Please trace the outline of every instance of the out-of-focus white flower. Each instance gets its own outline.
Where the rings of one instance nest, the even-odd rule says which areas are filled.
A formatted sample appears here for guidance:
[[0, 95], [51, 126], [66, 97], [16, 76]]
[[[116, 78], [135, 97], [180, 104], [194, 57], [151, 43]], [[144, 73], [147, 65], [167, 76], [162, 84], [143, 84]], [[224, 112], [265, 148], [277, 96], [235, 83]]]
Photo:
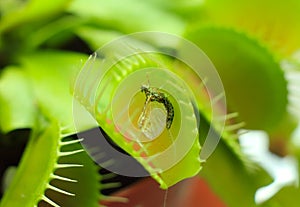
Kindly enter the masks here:
[[298, 168], [297, 161], [293, 156], [280, 157], [274, 154], [269, 151], [269, 143], [268, 134], [263, 131], [258, 131], [250, 130], [246, 132], [244, 130], [239, 137], [240, 142], [242, 150], [248, 158], [259, 165], [273, 178], [273, 182], [266, 186], [260, 188], [256, 191], [255, 196], [255, 201], [258, 205], [266, 201], [272, 197], [281, 189], [286, 186], [292, 186], [290, 185], [298, 186]]

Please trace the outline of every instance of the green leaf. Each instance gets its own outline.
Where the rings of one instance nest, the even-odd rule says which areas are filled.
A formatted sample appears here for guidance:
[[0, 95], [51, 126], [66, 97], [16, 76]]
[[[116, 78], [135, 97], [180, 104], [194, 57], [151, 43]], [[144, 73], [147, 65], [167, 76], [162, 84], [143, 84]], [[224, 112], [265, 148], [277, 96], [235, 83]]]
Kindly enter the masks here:
[[32, 128], [34, 124], [36, 109], [34, 97], [33, 90], [27, 78], [25, 73], [19, 68], [11, 66], [4, 69], [1, 75], [0, 80], [0, 127], [3, 132], [6, 133], [15, 129], [24, 128]]
[[0, 23], [0, 34], [7, 30], [20, 25], [25, 24], [29, 22], [35, 21], [49, 17], [62, 11], [63, 11], [70, 2], [70, 0], [59, 0], [45, 1], [35, 0], [31, 0], [26, 2], [23, 7], [17, 7], [15, 10], [11, 11], [2, 17]]
[[54, 40], [58, 39], [60, 44], [65, 44], [65, 42], [69, 39], [67, 39], [73, 31], [74, 30], [80, 25], [84, 23], [84, 20], [77, 17], [75, 17], [70, 15], [68, 16], [64, 16], [56, 20], [49, 23], [45, 24], [37, 29], [34, 33], [31, 33], [26, 36], [25, 42], [27, 50], [32, 50], [37, 48], [43, 44], [47, 44], [50, 40]]
[[175, 13], [177, 15], [182, 16], [185, 20], [186, 18], [190, 19], [187, 21], [195, 21], [197, 17], [198, 17], [200, 12], [199, 11], [204, 3], [204, 1], [202, 0], [188, 0], [190, 1], [182, 0], [163, 0], [165, 1], [157, 0], [149, 0], [146, 2], [152, 2], [150, 3], [156, 6], [169, 12]]
[[92, 20], [98, 24], [98, 25], [114, 29], [125, 33], [129, 33], [141, 31], [147, 31], [151, 30], [156, 31], [168, 32], [176, 34], [182, 34], [185, 24], [180, 18], [172, 13], [170, 13], [150, 4], [150, 3], [146, 1], [132, 0], [126, 0], [122, 1], [114, 0], [107, 1], [103, 0], [75, 0], [71, 5], [68, 11], [76, 15]]
[[261, 171], [260, 172], [263, 176], [259, 175], [258, 171], [252, 173], [246, 170], [244, 166], [228, 146], [222, 140], [219, 144], [216, 150], [203, 166], [203, 170], [200, 172], [200, 176], [205, 178], [205, 179], [213, 190], [224, 202], [226, 206], [235, 207], [240, 207], [242, 202], [243, 206], [252, 207], [256, 206], [254, 199], [255, 191], [259, 188], [261, 183], [266, 183], [270, 182], [270, 178], [266, 174]]
[[74, 77], [76, 72], [80, 67], [82, 62], [87, 58], [86, 55], [76, 53], [53, 51], [43, 51], [21, 57], [21, 64], [25, 74], [30, 82], [34, 92], [34, 96], [41, 112], [48, 117], [52, 118], [59, 121], [61, 125], [67, 127], [66, 130], [71, 133], [75, 132], [73, 125], [73, 115], [72, 104], [73, 98], [70, 92], [71, 82]]
[[268, 130], [274, 129], [284, 116], [287, 108], [287, 84], [283, 72], [280, 67], [279, 61], [275, 59], [273, 54], [253, 39], [248, 37], [244, 34], [230, 29], [226, 29], [218, 27], [200, 27], [196, 28], [192, 28], [186, 33], [186, 37], [192, 41], [203, 50], [214, 63], [224, 85], [228, 105], [229, 112], [238, 112], [240, 120], [246, 122], [246, 128]]
[[37, 113], [41, 113], [47, 117], [59, 121], [61, 125], [66, 127], [65, 130], [66, 133], [73, 133], [76, 131], [73, 125], [73, 98], [70, 91], [71, 83], [82, 63], [87, 57], [86, 55], [68, 52], [50, 51], [44, 51], [26, 55], [20, 58], [20, 64], [19, 68], [9, 67], [4, 70], [0, 82], [0, 101], [1, 105], [0, 109], [1, 113], [0, 122], [1, 129], [5, 132], [21, 128], [32, 128], [34, 124], [33, 121]]

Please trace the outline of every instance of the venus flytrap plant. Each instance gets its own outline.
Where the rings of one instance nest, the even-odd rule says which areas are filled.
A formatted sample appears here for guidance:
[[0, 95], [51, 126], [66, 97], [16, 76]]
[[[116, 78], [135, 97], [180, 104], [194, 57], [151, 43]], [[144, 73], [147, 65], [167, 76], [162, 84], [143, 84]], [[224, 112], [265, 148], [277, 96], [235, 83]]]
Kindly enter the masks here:
[[[160, 51], [152, 54], [154, 45], [137, 41], [143, 38], [147, 40], [149, 34], [154, 40], [157, 33], [141, 33], [135, 35], [130, 36], [119, 39], [105, 46], [91, 56], [79, 74], [74, 86], [74, 96], [86, 109], [87, 113], [91, 114], [106, 133], [116, 144], [140, 162], [153, 178], [159, 182], [162, 188], [166, 189], [184, 178], [192, 176], [199, 172], [200, 168], [199, 157], [204, 161], [210, 154], [218, 140], [216, 137], [223, 136], [225, 143], [240, 158], [239, 163], [248, 165], [249, 161], [242, 154], [238, 146], [236, 132], [245, 124], [236, 122], [237, 113], [226, 115], [226, 106], [222, 99], [225, 95], [217, 89], [218, 79], [211, 74], [203, 72], [208, 70], [213, 74], [213, 67], [206, 57], [198, 54], [193, 50], [195, 57], [191, 57], [185, 52], [194, 47], [184, 46], [184, 41], [174, 45], [179, 55], [172, 58]], [[184, 157], [180, 157], [186, 143], [182, 142], [178, 145], [177, 139], [183, 139], [187, 142], [197, 137], [192, 147]], [[167, 106], [172, 103], [174, 121], [170, 123], [170, 128], [167, 127], [168, 119], [168, 113]], [[155, 109], [160, 109], [165, 114], [160, 121], [151, 116]], [[179, 160], [171, 169], [165, 168], [164, 160], [172, 163], [174, 158]], [[198, 67], [202, 69], [201, 75], [208, 80], [197, 78]], [[200, 135], [192, 129], [194, 124], [198, 124]], [[162, 151], [172, 149], [163, 157], [159, 157]], [[199, 140], [205, 145], [200, 154]], [[164, 39], [167, 34], [161, 33], [157, 37]], [[168, 42], [176, 43], [170, 34]], [[95, 137], [90, 137], [95, 141], [89, 141], [96, 145]], [[190, 121], [198, 121], [192, 125]], [[146, 133], [153, 132], [150, 137]], [[207, 138], [209, 144], [203, 142]], [[190, 67], [196, 67], [195, 72]], [[181, 129], [186, 132], [181, 134]], [[151, 102], [157, 102], [150, 106]], [[157, 127], [161, 124], [163, 128]], [[144, 122], [149, 123], [144, 126]], [[193, 114], [187, 117], [189, 113]]]
[[[238, 32], [232, 29], [213, 26], [204, 25], [197, 28], [192, 27], [187, 31], [185, 36], [199, 46], [212, 60], [216, 67], [224, 85], [226, 95], [228, 111], [234, 116], [227, 120], [227, 125], [221, 133], [224, 141], [241, 160], [247, 167], [253, 168], [253, 164], [246, 158], [241, 151], [237, 141], [238, 136], [238, 130], [242, 128], [253, 129], [260, 129], [270, 131], [278, 126], [286, 110], [287, 98], [286, 82], [283, 73], [280, 68], [279, 64], [269, 51], [255, 40], [243, 33]], [[272, 92], [275, 88], [276, 94]], [[261, 75], [257, 76], [258, 72]]]
[[[291, 117], [288, 111], [291, 100], [290, 80], [286, 79], [286, 71], [282, 71], [281, 58], [287, 55], [283, 51], [287, 52], [287, 45], [271, 45], [272, 41], [279, 43], [278, 36], [264, 36], [266, 39], [257, 36], [247, 29], [247, 21], [234, 24], [235, 19], [230, 19], [232, 16], [245, 14], [236, 12], [239, 14], [230, 14], [222, 19], [218, 14], [205, 22], [209, 22], [213, 26], [204, 25], [197, 28], [192, 27], [185, 35], [203, 49], [212, 60], [214, 62], [224, 84], [229, 110], [233, 110], [239, 113], [240, 117], [245, 123], [245, 128], [260, 129], [267, 131], [273, 141], [280, 137], [287, 140], [291, 137], [291, 133], [295, 127], [295, 117]], [[272, 196], [279, 190], [273, 189], [271, 194], [264, 194], [262, 189], [259, 195], [263, 194], [267, 197], [257, 197], [257, 202], [265, 201]], [[227, 202], [234, 206], [237, 202], [231, 202], [228, 195]], [[209, 9], [212, 1], [208, 1], [206, 10]], [[270, 173], [269, 167], [267, 170], [261, 162], [262, 167]], [[297, 182], [297, 178], [293, 178], [293, 183]], [[286, 146], [283, 146], [282, 152], [286, 150]], [[272, 176], [278, 172], [272, 172], [271, 174]], [[290, 186], [290, 182], [284, 184]], [[224, 193], [220, 191], [220, 196]], [[270, 118], [268, 121], [264, 118]]]
[[[102, 60], [95, 55], [90, 58], [77, 80], [75, 87], [74, 95], [87, 109], [95, 118], [99, 124], [115, 143], [140, 162], [151, 175], [160, 183], [162, 188], [167, 188], [177, 182], [198, 172], [200, 168], [200, 164], [198, 158], [200, 147], [197, 140], [197, 131], [196, 122], [193, 105], [189, 102], [188, 92], [180, 87], [171, 84], [175, 80], [163, 84], [161, 77], [170, 76], [176, 78], [167, 72], [168, 68], [162, 65], [159, 59], [163, 58], [149, 55], [145, 54], [136, 54], [123, 60], [122, 59], [106, 71], [105, 64], [115, 57], [107, 57], [109, 60]], [[165, 122], [163, 131], [151, 139], [148, 138], [143, 130], [139, 132], [138, 120], [145, 106], [145, 98], [141, 88], [143, 84], [149, 83], [159, 91], [163, 91], [164, 95], [168, 93], [168, 97], [174, 108], [174, 119], [170, 125], [170, 130], [166, 126], [166, 119], [161, 121]], [[170, 156], [172, 162], [176, 161], [176, 155], [185, 153], [174, 144], [176, 137], [180, 135], [192, 140], [192, 149], [172, 168], [168, 167], [164, 171], [164, 166], [169, 165], [167, 161]], [[151, 104], [149, 113], [154, 113], [154, 109], [160, 109], [162, 114], [167, 113], [164, 105], [156, 104]], [[143, 126], [150, 128], [158, 124], [155, 120], [149, 120], [151, 116], [147, 114], [143, 119], [150, 121], [148, 126]], [[185, 133], [179, 131], [175, 128], [183, 127], [181, 119], [186, 116], [185, 125], [182, 129]], [[99, 68], [99, 62], [103, 61], [102, 68]], [[159, 155], [165, 151], [167, 151], [166, 156]], [[95, 81], [95, 84], [88, 84], [93, 81]], [[154, 69], [157, 67], [166, 69]], [[105, 74], [102, 80], [101, 74]], [[130, 91], [125, 93], [126, 88]], [[180, 99], [180, 103], [175, 102]], [[155, 129], [145, 129], [150, 131]], [[97, 89], [96, 96], [94, 93]]]
[[296, 115], [295, 119], [296, 117], [299, 121], [300, 114], [299, 103], [299, 93], [300, 84], [299, 86], [300, 74], [300, 57], [299, 52], [295, 52], [291, 57], [281, 60], [281, 66], [285, 73], [285, 76], [288, 82], [288, 86], [289, 94], [288, 98], [289, 102], [289, 107], [288, 109], [290, 113]]
[[258, 42], [245, 34], [238, 32], [233, 29], [227, 29], [220, 27], [208, 26], [197, 28], [193, 28], [187, 32], [187, 38], [191, 40], [201, 48], [212, 60], [216, 67], [224, 85], [229, 109], [233, 112], [238, 112], [240, 121], [246, 121], [246, 128], [260, 129], [269, 131], [278, 124], [286, 111], [287, 99], [287, 83], [285, 79], [284, 74], [280, 67], [279, 63], [272, 54]]
[[[154, 47], [138, 41], [143, 35], [149, 37], [147, 33], [135, 35], [137, 40], [133, 40], [129, 37], [117, 40], [101, 49], [91, 56], [79, 74], [74, 87], [74, 96], [86, 109], [115, 143], [132, 156], [136, 158], [154, 178], [160, 183], [162, 188], [166, 188], [185, 178], [193, 175], [199, 171], [199, 148], [196, 140], [189, 152], [183, 157], [170, 169], [163, 170], [165, 165], [164, 160], [178, 158], [187, 142], [195, 136], [199, 139], [198, 135], [189, 133], [193, 125], [190, 121], [200, 122], [199, 131], [206, 131], [202, 137], [209, 137], [210, 144], [214, 145], [218, 141], [217, 136], [226, 135], [228, 145], [245, 161], [234, 138], [236, 132], [243, 124], [235, 124], [236, 113], [226, 115], [226, 108], [221, 101], [224, 94], [216, 89], [207, 87], [210, 82], [214, 87], [218, 80], [213, 81], [213, 75], [209, 74], [205, 77], [205, 73], [200, 75], [208, 79], [207, 82], [197, 78], [197, 69], [208, 70], [212, 73], [213, 69], [205, 56], [196, 59], [193, 57], [187, 60], [200, 61], [198, 65], [193, 62], [184, 63], [183, 59], [174, 60], [160, 52], [153, 54], [148, 49]], [[170, 130], [166, 125], [168, 113], [167, 107], [168, 104], [172, 104], [174, 112]], [[150, 132], [158, 129], [157, 124], [163, 124], [164, 131], [149, 139], [144, 132]], [[202, 159], [206, 159], [215, 147], [204, 144]], [[163, 160], [159, 156], [150, 157], [169, 146], [170, 153]], [[177, 52], [184, 58], [188, 58], [186, 47], [179, 43]], [[157, 109], [161, 110], [166, 115], [158, 114], [163, 118], [160, 122], [150, 116]], [[155, 96], [152, 101], [153, 105], [146, 99], [143, 91], [146, 86], [149, 97]], [[177, 139], [186, 139], [178, 148]], [[190, 129], [181, 135], [181, 127]], [[168, 97], [168, 101], [164, 104], [158, 103], [164, 101], [164, 97]], [[174, 37], [170, 36], [171, 42], [175, 44]], [[228, 123], [223, 134], [224, 122]], [[143, 125], [145, 120], [150, 125]], [[207, 126], [201, 122], [209, 122]], [[159, 33], [164, 38], [166, 34]], [[206, 119], [200, 119], [199, 114]], [[194, 65], [196, 72], [191, 69]], [[180, 85], [175, 86], [174, 81]], [[149, 112], [144, 113], [148, 107]], [[152, 37], [158, 34], [153, 33]], [[193, 115], [187, 117], [189, 113]], [[139, 121], [142, 116], [142, 122]]]
[[98, 206], [98, 202], [99, 196], [98, 192], [100, 185], [96, 180], [100, 180], [96, 167], [78, 143], [81, 140], [68, 140], [61, 137], [60, 130], [58, 124], [54, 122], [53, 123], [34, 130], [31, 137], [20, 165], [15, 175], [14, 179], [10, 185], [1, 203], [1, 206], [45, 206], [47, 203], [55, 207], [62, 206], [79, 206], [81, 205]]
[[[197, 125], [201, 119], [197, 118], [199, 111], [212, 122], [213, 114], [209, 107], [211, 106], [202, 100], [208, 100], [209, 91], [203, 86], [207, 84], [204, 80], [202, 84], [197, 80], [193, 80], [193, 86], [188, 87], [181, 78], [172, 73], [177, 73], [186, 77], [195, 78], [194, 73], [182, 75], [191, 68], [176, 63], [171, 59], [162, 55], [151, 55], [146, 53], [144, 54], [135, 54], [128, 59], [122, 59], [118, 64], [114, 65], [112, 70], [103, 81], [107, 83], [111, 81], [110, 75], [115, 78], [117, 89], [111, 89], [115, 90], [128, 87], [129, 85], [122, 87], [122, 78], [126, 78], [130, 73], [137, 72], [139, 67], [147, 69], [149, 73], [139, 72], [135, 80], [142, 80], [139, 76], [144, 77], [144, 81], [132, 89], [138, 94], [130, 104], [129, 111], [132, 111], [131, 119], [138, 125], [138, 119], [133, 117], [136, 112], [136, 106], [140, 107], [140, 114], [145, 104], [145, 98], [141, 90], [142, 85], [147, 84], [154, 90], [167, 95], [174, 109], [174, 120], [168, 130], [167, 126], [161, 140], [158, 139], [152, 140], [143, 147], [144, 143], [139, 142], [135, 147], [132, 142], [126, 143], [122, 134], [122, 127], [116, 131], [110, 125], [113, 119], [113, 113], [116, 113], [114, 117], [120, 123], [128, 123], [128, 121], [120, 121], [120, 115], [124, 115], [124, 109], [117, 107], [120, 102], [113, 100], [112, 103], [115, 110], [110, 113], [105, 105], [111, 94], [106, 92], [108, 85], [104, 84], [102, 89], [99, 87], [96, 98], [97, 104], [94, 104], [90, 89], [85, 86], [89, 81], [88, 77], [84, 76], [80, 80], [78, 85], [79, 89], [75, 87], [79, 92], [79, 98], [83, 96], [83, 100], [78, 99], [95, 115], [97, 120], [103, 128], [112, 138], [120, 146], [138, 159], [155, 179], [160, 183], [162, 188], [166, 188], [187, 177], [195, 175], [200, 169], [198, 133]], [[79, 57], [74, 54], [70, 54], [69, 59], [65, 54], [61, 56], [55, 53], [49, 52], [38, 54], [34, 54], [21, 58], [23, 69], [34, 89], [33, 92], [42, 113], [59, 120], [63, 124], [69, 123], [71, 119], [70, 110], [64, 110], [70, 103], [70, 96], [66, 95], [66, 87], [69, 81], [63, 81], [54, 87], [49, 87], [46, 83], [53, 82], [52, 78], [63, 80], [69, 80], [71, 68], [69, 67], [74, 57]], [[183, 159], [178, 161], [175, 166], [165, 171], [161, 169], [167, 162], [162, 159], [156, 159], [155, 154], [163, 150], [165, 146], [169, 147], [171, 150], [167, 157], [172, 157], [176, 160], [177, 153], [184, 153]], [[188, 133], [192, 133], [190, 138], [194, 146], [186, 152], [182, 151], [185, 143], [180, 144], [180, 148], [176, 147], [176, 151], [172, 148], [175, 141], [172, 127], [176, 126], [183, 127], [185, 132], [175, 131], [175, 135], [181, 133], [180, 138], [186, 137]], [[34, 69], [43, 65], [50, 56], [58, 61], [54, 64], [49, 64], [42, 70], [37, 73]], [[54, 99], [64, 100], [65, 106], [50, 107], [49, 103]], [[211, 100], [213, 104], [218, 103], [219, 99], [223, 97], [222, 93], [209, 94], [216, 97]], [[166, 106], [157, 104], [150, 107], [150, 112], [157, 107], [165, 114]], [[221, 130], [222, 121], [226, 116], [220, 112], [221, 122], [214, 122], [216, 129]], [[162, 85], [165, 75], [169, 76], [170, 81]], [[95, 87], [98, 82], [97, 78], [92, 81], [91, 87]], [[68, 133], [75, 131], [73, 127], [64, 129]], [[154, 155], [154, 159], [145, 158], [143, 154], [152, 156]], [[182, 83], [181, 87], [174, 85], [173, 82]], [[159, 67], [158, 71], [153, 70], [151, 67]], [[98, 60], [91, 63], [98, 66]], [[60, 71], [61, 65], [66, 71], [64, 72]], [[197, 98], [193, 97], [192, 93], [197, 93]], [[145, 119], [151, 119], [151, 116], [146, 115]], [[92, 75], [92, 72], [88, 70], [87, 74]], [[127, 96], [120, 99], [125, 101]], [[205, 125], [201, 125], [201, 132]], [[231, 129], [236, 130], [236, 127], [230, 127]], [[52, 201], [45, 198], [48, 202], [52, 203]], [[191, 129], [194, 124], [194, 130], [190, 131]], [[63, 63], [58, 66], [57, 62]], [[119, 97], [124, 93], [117, 94]], [[191, 115], [187, 116], [188, 110]], [[56, 91], [55, 96], [52, 91]], [[225, 106], [220, 105], [220, 109]], [[142, 132], [137, 134], [141, 136]], [[141, 52], [138, 48], [137, 52]], [[107, 115], [112, 117], [109, 119]], [[98, 76], [91, 76], [94, 78]], [[46, 91], [48, 95], [45, 96]], [[48, 66], [51, 70], [47, 69]]]
[[[100, 191], [110, 186], [101, 184], [102, 176], [97, 173], [99, 169], [84, 151], [79, 143], [83, 140], [70, 140], [67, 136], [74, 133], [74, 127], [66, 124], [72, 123], [72, 98], [69, 92], [69, 81], [72, 76], [70, 72], [73, 71], [73, 61], [79, 60], [85, 56], [73, 54], [62, 54], [47, 52], [21, 58], [19, 67], [13, 68], [6, 68], [5, 73], [1, 77], [1, 109], [4, 110], [6, 105], [13, 110], [4, 111], [1, 116], [2, 130], [9, 131], [24, 127], [30, 127], [34, 128], [29, 142], [19, 167], [14, 178], [1, 202], [1, 206], [43, 206], [47, 205], [58, 206], [97, 206], [100, 199], [111, 199], [99, 193]], [[45, 59], [52, 57], [59, 61], [40, 70], [36, 70], [36, 68], [43, 68]], [[62, 104], [60, 107], [50, 107], [51, 95], [53, 99], [60, 100]], [[36, 117], [47, 115], [46, 121], [39, 123], [35, 122]], [[27, 110], [22, 110], [22, 104], [9, 105], [12, 99], [19, 103], [23, 103]], [[27, 96], [12, 97], [13, 94], [23, 93]], [[49, 86], [51, 80], [57, 83], [56, 87]], [[17, 85], [12, 84], [11, 80], [19, 80]], [[111, 200], [121, 200], [116, 198]]]
[[[144, 176], [151, 174], [165, 189], [186, 178], [198, 174], [204, 176], [229, 206], [238, 206], [242, 203], [249, 206], [255, 206], [253, 196], [256, 190], [271, 180], [264, 172], [259, 170], [249, 174], [249, 166], [254, 167], [241, 151], [237, 140], [239, 128], [265, 129], [273, 138], [279, 135], [289, 137], [296, 125], [294, 113], [287, 114], [287, 108], [298, 111], [296, 102], [289, 101], [297, 99], [297, 92], [288, 90], [290, 86], [298, 88], [297, 81], [291, 80], [288, 70], [294, 75], [298, 73], [281, 65], [283, 57], [291, 63], [289, 55], [299, 48], [299, 27], [297, 23], [299, 12], [299, 2], [292, 0], [287, 3], [266, 1], [239, 2], [231, 0], [216, 1], [212, 0], [185, 2], [181, 1], [169, 2], [127, 0], [121, 3], [117, 1], [105, 1], [57, 0], [44, 4], [37, 0], [32, 0], [4, 11], [5, 7], [1, 7], [3, 17], [0, 22], [0, 54], [1, 65], [19, 63], [4, 68], [0, 82], [0, 124], [2, 131], [7, 132], [21, 128], [35, 128], [33, 134], [16, 176], [0, 205], [9, 206], [28, 205], [77, 206], [96, 205], [97, 199], [108, 199], [97, 191], [116, 184], [98, 185], [98, 181], [105, 179], [96, 173], [97, 169], [77, 142], [81, 141], [91, 155], [94, 150], [85, 146], [88, 137], [78, 140], [71, 140], [65, 136], [100, 125], [112, 141], [141, 163], [147, 171]], [[41, 48], [61, 47], [76, 35], [93, 50], [122, 34], [144, 30], [156, 30], [173, 33], [187, 37], [203, 49], [216, 66], [225, 88], [228, 105], [223, 102], [225, 91], [213, 90], [213, 78], [202, 75], [200, 79], [192, 68], [204, 69], [211, 66], [205, 58], [194, 64], [188, 64], [177, 57], [184, 57], [191, 61], [197, 59], [193, 52], [183, 52], [185, 48], [176, 41], [170, 42], [166, 39], [147, 38], [153, 42], [145, 48], [139, 45], [142, 41], [138, 38], [131, 44], [115, 48], [107, 53], [97, 52], [85, 65], [72, 89], [75, 97], [94, 118], [93, 122], [85, 122], [79, 126], [74, 118], [82, 122], [82, 117], [72, 110], [72, 97], [69, 93], [69, 83], [80, 60], [85, 61], [87, 56], [55, 50], [42, 52]], [[285, 188], [264, 205], [298, 206], [298, 190]], [[100, 150], [100, 165], [110, 168], [122, 163], [111, 159], [101, 146], [95, 150]], [[36, 117], [48, 117], [45, 125], [36, 125]], [[56, 169], [58, 162], [62, 166], [68, 164], [76, 164], [70, 168]], [[218, 142], [221, 135], [221, 140], [217, 150], [204, 164]], [[154, 55], [145, 52], [150, 48], [156, 48]], [[18, 183], [29, 187], [27, 192], [19, 187]], [[34, 169], [42, 177], [31, 177]], [[171, 161], [176, 161], [173, 166], [164, 167]], [[292, 204], [287, 195], [295, 195]], [[109, 69], [99, 73], [99, 66]], [[183, 35], [189, 22], [193, 23]], [[32, 182], [37, 183], [37, 188], [30, 186]], [[127, 57], [123, 52], [134, 52]], [[158, 156], [167, 150], [167, 156]], [[35, 196], [22, 197], [34, 192]], [[108, 65], [100, 65], [108, 59]], [[168, 118], [174, 114], [172, 122]], [[205, 143], [207, 136], [210, 144]], [[109, 160], [102, 159], [104, 154]], [[172, 105], [174, 113], [169, 111]], [[293, 61], [293, 67], [298, 67]], [[280, 68], [285, 68], [284, 74]], [[142, 86], [148, 89], [143, 91]]]
[[[298, 1], [279, 2], [263, 1], [265, 2], [258, 1], [254, 1], [246, 3], [243, 3], [232, 0], [217, 1], [209, 0], [203, 4], [203, 18], [199, 19], [200, 24], [209, 24], [218, 27], [233, 29], [238, 32], [244, 33], [249, 37], [253, 39], [269, 51], [276, 61], [280, 68], [284, 69], [280, 63], [286, 59], [290, 59], [293, 54], [299, 49], [299, 26], [296, 22], [298, 18], [299, 14], [300, 5]], [[289, 124], [293, 125], [293, 123], [289, 122], [283, 125], [289, 129]], [[285, 122], [286, 116], [285, 114], [282, 118], [282, 122]], [[226, 10], [223, 9], [226, 4]], [[288, 93], [292, 93], [289, 90]]]
[[[290, 112], [291, 105], [295, 99], [294, 90], [291, 90], [290, 76], [293, 72], [286, 68], [286, 66], [291, 64], [286, 64], [299, 49], [299, 45], [300, 45], [298, 36], [300, 31], [299, 26], [296, 22], [298, 18], [300, 6], [299, 2], [291, 0], [287, 2], [255, 1], [244, 3], [231, 0], [218, 1], [208, 0], [203, 5], [203, 13], [204, 15], [200, 22], [206, 24], [210, 24], [218, 27], [222, 27], [234, 29], [235, 31], [244, 33], [249, 37], [256, 40], [254, 41], [266, 48], [274, 59], [279, 68], [283, 71], [287, 84], [286, 90], [288, 94], [286, 100], [287, 100], [286, 107], [281, 108], [285, 110], [283, 115], [277, 126], [268, 131], [270, 135], [271, 143], [271, 148], [273, 142], [282, 142], [283, 138], [287, 143], [291, 132], [297, 123], [294, 122], [299, 118], [298, 113]], [[292, 83], [293, 87], [298, 87], [294, 80]], [[228, 6], [226, 10], [223, 10], [224, 5]], [[298, 67], [295, 63], [292, 70]], [[282, 137], [281, 141], [277, 138], [281, 136]]]

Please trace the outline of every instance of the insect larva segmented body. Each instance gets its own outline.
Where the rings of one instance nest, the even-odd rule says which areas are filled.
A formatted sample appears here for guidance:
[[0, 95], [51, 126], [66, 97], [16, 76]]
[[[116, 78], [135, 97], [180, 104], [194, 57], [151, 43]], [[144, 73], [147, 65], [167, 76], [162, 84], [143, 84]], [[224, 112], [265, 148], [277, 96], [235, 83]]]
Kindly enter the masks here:
[[147, 105], [149, 101], [151, 102], [155, 102], [162, 103], [164, 106], [167, 112], [166, 123], [166, 127], [168, 130], [171, 126], [173, 121], [174, 115], [174, 108], [172, 104], [165, 93], [161, 92], [158, 88], [151, 88], [150, 86], [142, 85], [141, 88], [141, 92], [144, 92], [146, 96], [146, 101], [145, 105]]

